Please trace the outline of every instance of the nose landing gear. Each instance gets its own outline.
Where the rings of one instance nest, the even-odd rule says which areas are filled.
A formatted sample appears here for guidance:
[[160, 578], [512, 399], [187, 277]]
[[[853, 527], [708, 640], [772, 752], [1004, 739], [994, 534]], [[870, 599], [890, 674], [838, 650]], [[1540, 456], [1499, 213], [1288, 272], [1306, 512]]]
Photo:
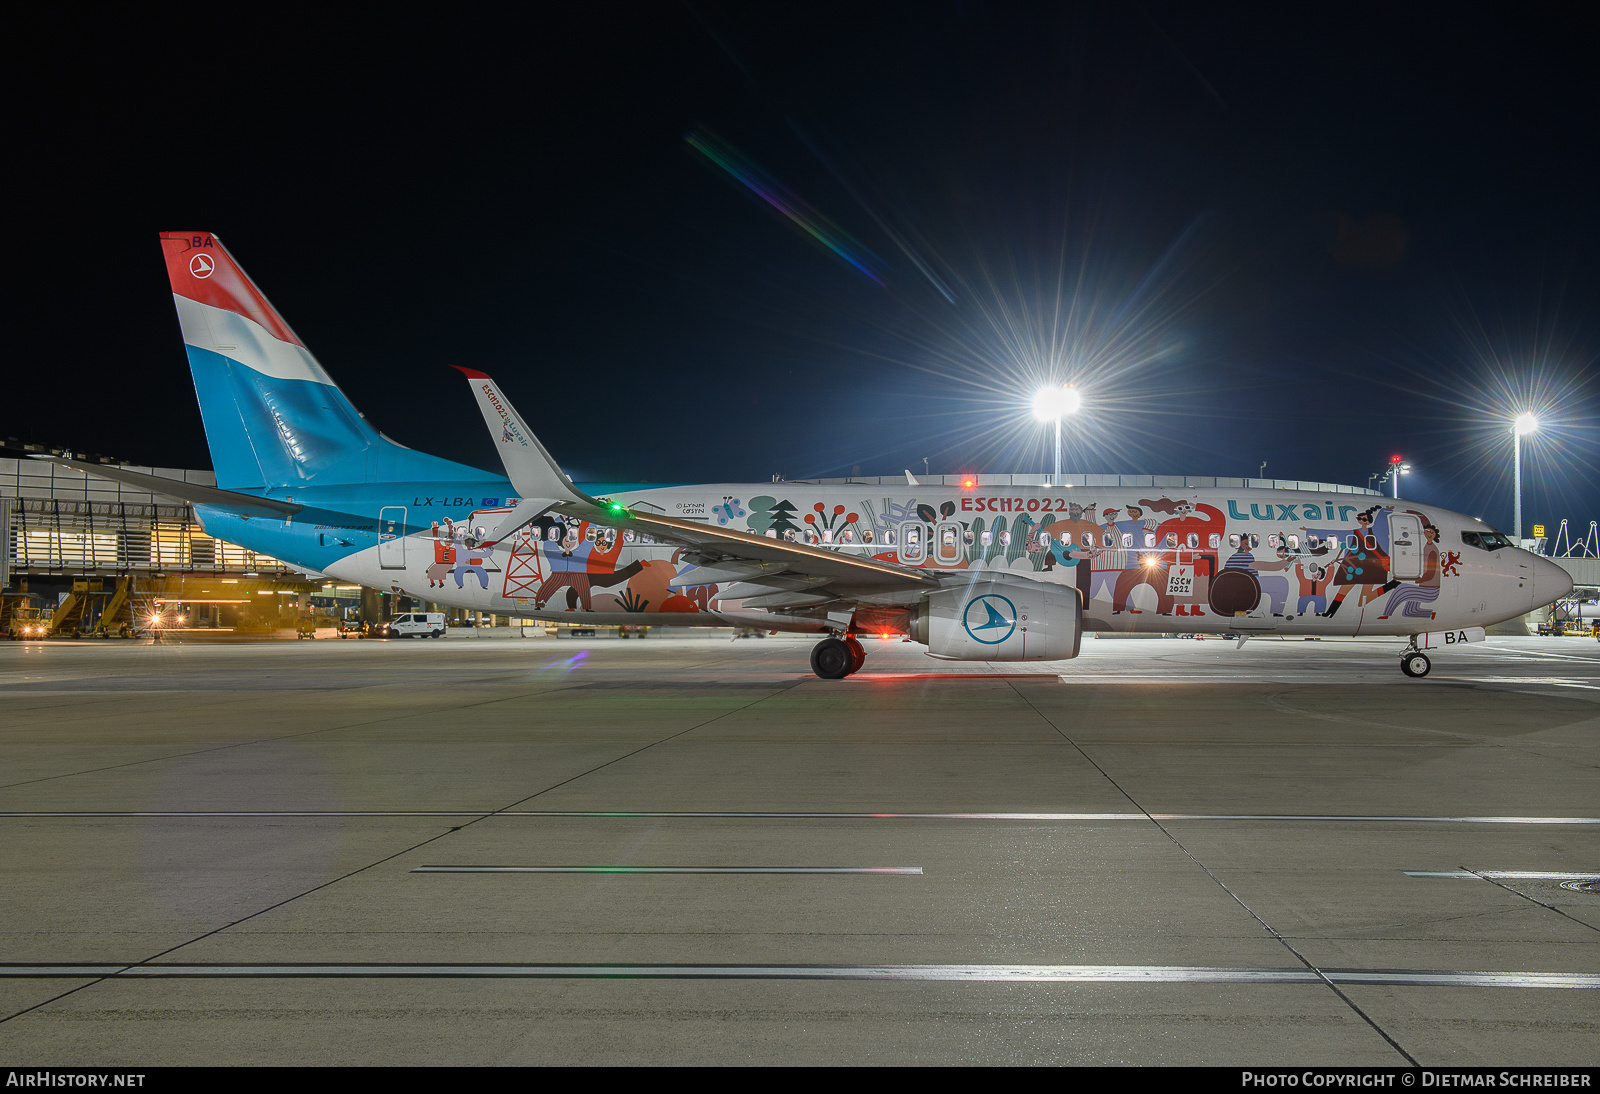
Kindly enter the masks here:
[[1409, 646], [1402, 652], [1400, 664], [1401, 670], [1407, 677], [1420, 678], [1425, 676], [1431, 671], [1431, 660], [1414, 646]]
[[841, 679], [857, 671], [863, 666], [866, 657], [864, 647], [852, 634], [842, 639], [830, 637], [819, 642], [813, 649], [810, 659], [812, 669], [820, 679]]

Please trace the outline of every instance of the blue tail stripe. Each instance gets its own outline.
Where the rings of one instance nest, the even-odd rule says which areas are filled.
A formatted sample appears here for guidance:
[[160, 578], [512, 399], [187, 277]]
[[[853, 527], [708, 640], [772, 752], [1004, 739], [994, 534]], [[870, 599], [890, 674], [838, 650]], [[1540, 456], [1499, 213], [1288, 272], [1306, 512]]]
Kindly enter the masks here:
[[336, 387], [312, 381], [269, 377], [224, 355], [192, 345], [186, 347], [219, 488], [241, 490], [365, 483], [389, 480], [426, 482], [440, 479], [483, 478], [481, 471], [394, 444], [371, 428]]

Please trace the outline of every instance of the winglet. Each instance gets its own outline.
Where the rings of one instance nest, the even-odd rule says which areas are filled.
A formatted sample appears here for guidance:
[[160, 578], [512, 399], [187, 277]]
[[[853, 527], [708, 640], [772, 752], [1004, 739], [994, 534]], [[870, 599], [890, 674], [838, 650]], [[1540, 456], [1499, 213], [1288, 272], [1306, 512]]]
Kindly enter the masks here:
[[599, 502], [580, 491], [562, 471], [488, 374], [451, 365], [468, 377], [481, 411], [493, 437], [508, 476], [522, 499], [508, 517], [487, 536], [491, 540], [500, 540], [556, 504], [576, 504], [600, 508]]
[[908, 468], [905, 472], [908, 486], [918, 487], [920, 484], [917, 479], [911, 473]]

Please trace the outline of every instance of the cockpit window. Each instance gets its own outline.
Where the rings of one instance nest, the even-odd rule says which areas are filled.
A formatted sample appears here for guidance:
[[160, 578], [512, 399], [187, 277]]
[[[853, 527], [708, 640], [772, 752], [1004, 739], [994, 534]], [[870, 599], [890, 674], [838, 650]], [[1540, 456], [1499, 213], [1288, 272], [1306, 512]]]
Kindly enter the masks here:
[[1501, 548], [1515, 546], [1510, 538], [1499, 532], [1481, 532], [1463, 531], [1461, 534], [1462, 540], [1466, 545], [1489, 551], [1494, 551]]

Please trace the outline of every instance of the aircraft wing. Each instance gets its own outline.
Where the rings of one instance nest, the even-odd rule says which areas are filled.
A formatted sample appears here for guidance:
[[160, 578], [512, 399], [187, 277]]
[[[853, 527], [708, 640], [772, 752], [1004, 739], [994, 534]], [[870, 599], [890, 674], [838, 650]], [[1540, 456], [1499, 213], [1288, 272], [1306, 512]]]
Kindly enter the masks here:
[[651, 513], [607, 509], [591, 519], [610, 526], [641, 531], [662, 540], [689, 548], [710, 566], [710, 559], [745, 560], [762, 563], [787, 563], [787, 572], [808, 576], [825, 577], [841, 584], [874, 586], [935, 587], [940, 583], [935, 576], [914, 568], [848, 554], [818, 546], [792, 542]]
[[[646, 535], [681, 547], [707, 575], [700, 583], [745, 581], [741, 591], [748, 606], [782, 608], [812, 606], [834, 600], [878, 602], [897, 591], [914, 592], [939, 586], [939, 577], [921, 570], [821, 547], [634, 510], [594, 498], [577, 489], [529, 429], [496, 384], [486, 374], [456, 367], [468, 377], [510, 479], [524, 500], [485, 538], [501, 540], [547, 511]], [[692, 574], [673, 581], [678, 587], [695, 584]]]
[[172, 497], [195, 504], [210, 506], [252, 517], [282, 517], [302, 511], [303, 505], [278, 499], [261, 497], [129, 470], [121, 467], [48, 456], [35, 456], [34, 458], [106, 479], [123, 483], [153, 493]]

